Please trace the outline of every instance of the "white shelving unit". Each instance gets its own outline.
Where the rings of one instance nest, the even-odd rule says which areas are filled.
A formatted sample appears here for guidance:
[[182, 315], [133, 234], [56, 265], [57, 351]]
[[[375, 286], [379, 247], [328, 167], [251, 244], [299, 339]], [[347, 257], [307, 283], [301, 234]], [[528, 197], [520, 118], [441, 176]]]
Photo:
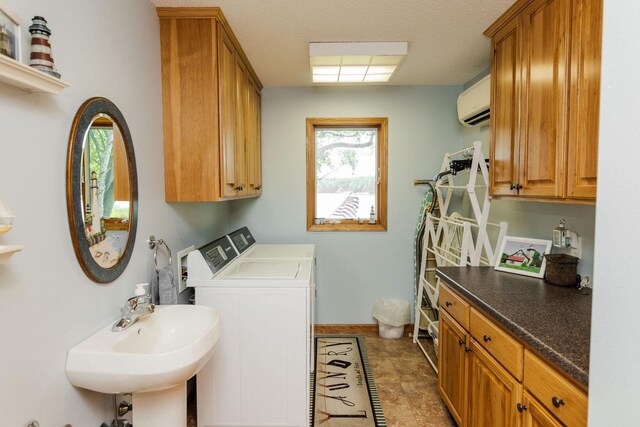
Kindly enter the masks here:
[[0, 55], [0, 81], [7, 84], [14, 86], [31, 93], [40, 93], [57, 94], [66, 88], [71, 87], [68, 83], [40, 71], [10, 58], [4, 55]]
[[[454, 153], [445, 153], [440, 171], [442, 178], [435, 182], [436, 209], [427, 214], [422, 250], [422, 256], [416, 304], [413, 342], [418, 345], [434, 370], [438, 372], [436, 357], [438, 352], [438, 313], [439, 279], [434, 272], [438, 266], [490, 266], [494, 264], [496, 254], [493, 248], [499, 248], [507, 230], [507, 222], [493, 223], [488, 222], [490, 203], [488, 191], [489, 174], [482, 147], [481, 141], [475, 141], [472, 146]], [[450, 212], [454, 194], [463, 191], [463, 198], [471, 204], [472, 217], [466, 217], [454, 212]], [[471, 168], [454, 174], [442, 175], [450, 170], [451, 161], [456, 158], [472, 158]], [[425, 330], [432, 336], [433, 348], [427, 348], [428, 343], [419, 341], [420, 329]]]
[[11, 256], [17, 252], [22, 250], [24, 246], [12, 245], [0, 245], [0, 265], [4, 264], [8, 261]]
[[[11, 211], [9, 207], [1, 197], [0, 200], [0, 236], [12, 230], [13, 225], [13, 221], [15, 217]], [[17, 252], [23, 249], [23, 246], [13, 245], [0, 245], [0, 265], [4, 264]]]

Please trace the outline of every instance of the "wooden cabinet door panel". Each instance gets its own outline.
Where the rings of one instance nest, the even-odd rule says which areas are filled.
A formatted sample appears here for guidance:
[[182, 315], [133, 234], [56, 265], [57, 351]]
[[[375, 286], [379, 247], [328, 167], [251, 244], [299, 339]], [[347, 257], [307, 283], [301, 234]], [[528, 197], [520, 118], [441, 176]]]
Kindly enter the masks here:
[[523, 427], [562, 427], [562, 424], [554, 417], [533, 397], [525, 390], [522, 405], [526, 408], [522, 410], [523, 418]]
[[516, 408], [522, 397], [522, 385], [512, 376], [476, 342], [472, 339], [471, 346], [469, 389], [469, 426], [479, 427], [483, 426], [502, 427], [520, 426], [520, 417]]
[[260, 96], [258, 91], [253, 82], [249, 80], [247, 85], [248, 103], [246, 120], [247, 124], [247, 164], [248, 186], [249, 194], [258, 195], [261, 191], [261, 172], [260, 133], [260, 123], [259, 119], [260, 111]]
[[571, 72], [568, 156], [567, 197], [579, 199], [595, 199], [596, 195], [600, 91], [600, 75], [602, 32], [602, 0], [574, 0], [571, 42], [572, 47], [571, 60]]
[[221, 192], [223, 197], [235, 197], [237, 193], [236, 169], [235, 167], [236, 159], [235, 155], [236, 135], [236, 68], [235, 49], [229, 37], [223, 29], [219, 26], [219, 50], [218, 57], [219, 61], [220, 119], [221, 172]]
[[248, 93], [247, 89], [248, 83], [246, 73], [246, 69], [240, 58], [236, 56], [235, 75], [235, 88], [236, 92], [235, 97], [236, 111], [235, 115], [236, 129], [234, 148], [235, 158], [235, 168], [237, 196], [242, 196], [246, 195], [248, 191], [247, 178], [246, 144], [247, 136], [247, 129], [246, 114], [249, 107]]
[[467, 385], [468, 359], [466, 349], [467, 335], [460, 325], [442, 310], [439, 322], [439, 350], [438, 367], [439, 373], [438, 378], [439, 390], [452, 415], [460, 427], [466, 425], [468, 396]]
[[494, 45], [492, 65], [491, 127], [490, 164], [490, 190], [492, 195], [514, 195], [513, 184], [517, 182], [516, 169], [517, 169], [518, 107], [520, 74], [517, 18], [513, 20], [497, 33], [494, 37]]
[[567, 38], [570, 6], [566, 0], [534, 0], [521, 14], [522, 39], [523, 93], [521, 97], [521, 104], [519, 168], [520, 176], [519, 183], [523, 188], [519, 191], [520, 196], [563, 198], [564, 194], [566, 147], [566, 117], [569, 44]]
[[261, 95], [259, 89], [254, 86], [253, 91], [254, 114], [255, 114], [254, 120], [255, 126], [255, 140], [254, 138], [255, 145], [254, 150], [255, 168], [254, 170], [255, 192], [258, 195], [262, 194], [262, 178], [261, 135]]

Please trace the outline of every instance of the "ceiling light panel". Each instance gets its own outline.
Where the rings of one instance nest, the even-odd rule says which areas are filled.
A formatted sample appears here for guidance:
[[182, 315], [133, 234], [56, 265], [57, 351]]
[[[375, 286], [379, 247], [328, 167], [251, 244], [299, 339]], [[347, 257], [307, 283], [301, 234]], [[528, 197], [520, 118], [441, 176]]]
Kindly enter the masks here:
[[340, 75], [348, 74], [349, 75], [359, 74], [362, 75], [366, 74], [368, 69], [368, 66], [345, 66], [343, 65], [340, 69]]
[[313, 82], [320, 83], [379, 83], [388, 81], [404, 58], [407, 52], [407, 42], [354, 42], [352, 43], [309, 43], [310, 60], [313, 78]]
[[340, 72], [340, 66], [313, 66], [312, 69], [312, 73], [315, 75], [338, 75]]

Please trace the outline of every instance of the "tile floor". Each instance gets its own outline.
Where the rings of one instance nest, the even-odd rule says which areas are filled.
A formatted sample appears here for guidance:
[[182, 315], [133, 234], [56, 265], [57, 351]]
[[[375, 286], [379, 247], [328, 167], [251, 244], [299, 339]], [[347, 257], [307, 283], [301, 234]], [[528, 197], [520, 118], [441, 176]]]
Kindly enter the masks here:
[[[437, 376], [429, 365], [419, 348], [407, 337], [392, 340], [379, 338], [378, 334], [369, 328], [365, 330], [353, 330], [346, 328], [338, 330], [333, 327], [329, 330], [318, 329], [318, 333], [357, 333], [364, 336], [370, 364], [373, 370], [374, 377], [387, 423], [389, 427], [447, 427], [456, 425], [440, 396], [437, 387]], [[188, 427], [197, 427], [195, 399], [191, 399], [188, 408]]]
[[363, 332], [370, 363], [387, 423], [389, 427], [444, 427], [456, 425], [439, 394], [437, 386], [437, 376], [418, 347], [407, 337], [391, 340], [379, 338], [376, 332]]

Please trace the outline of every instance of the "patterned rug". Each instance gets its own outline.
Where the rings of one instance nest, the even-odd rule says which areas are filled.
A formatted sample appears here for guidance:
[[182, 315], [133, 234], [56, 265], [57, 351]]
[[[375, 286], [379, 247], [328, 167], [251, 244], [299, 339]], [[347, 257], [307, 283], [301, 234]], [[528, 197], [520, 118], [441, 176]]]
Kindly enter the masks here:
[[315, 338], [315, 373], [312, 373], [311, 384], [311, 395], [313, 400], [311, 407], [311, 426], [334, 427], [386, 427], [386, 422], [382, 410], [367, 357], [363, 337], [356, 335], [322, 335]]

